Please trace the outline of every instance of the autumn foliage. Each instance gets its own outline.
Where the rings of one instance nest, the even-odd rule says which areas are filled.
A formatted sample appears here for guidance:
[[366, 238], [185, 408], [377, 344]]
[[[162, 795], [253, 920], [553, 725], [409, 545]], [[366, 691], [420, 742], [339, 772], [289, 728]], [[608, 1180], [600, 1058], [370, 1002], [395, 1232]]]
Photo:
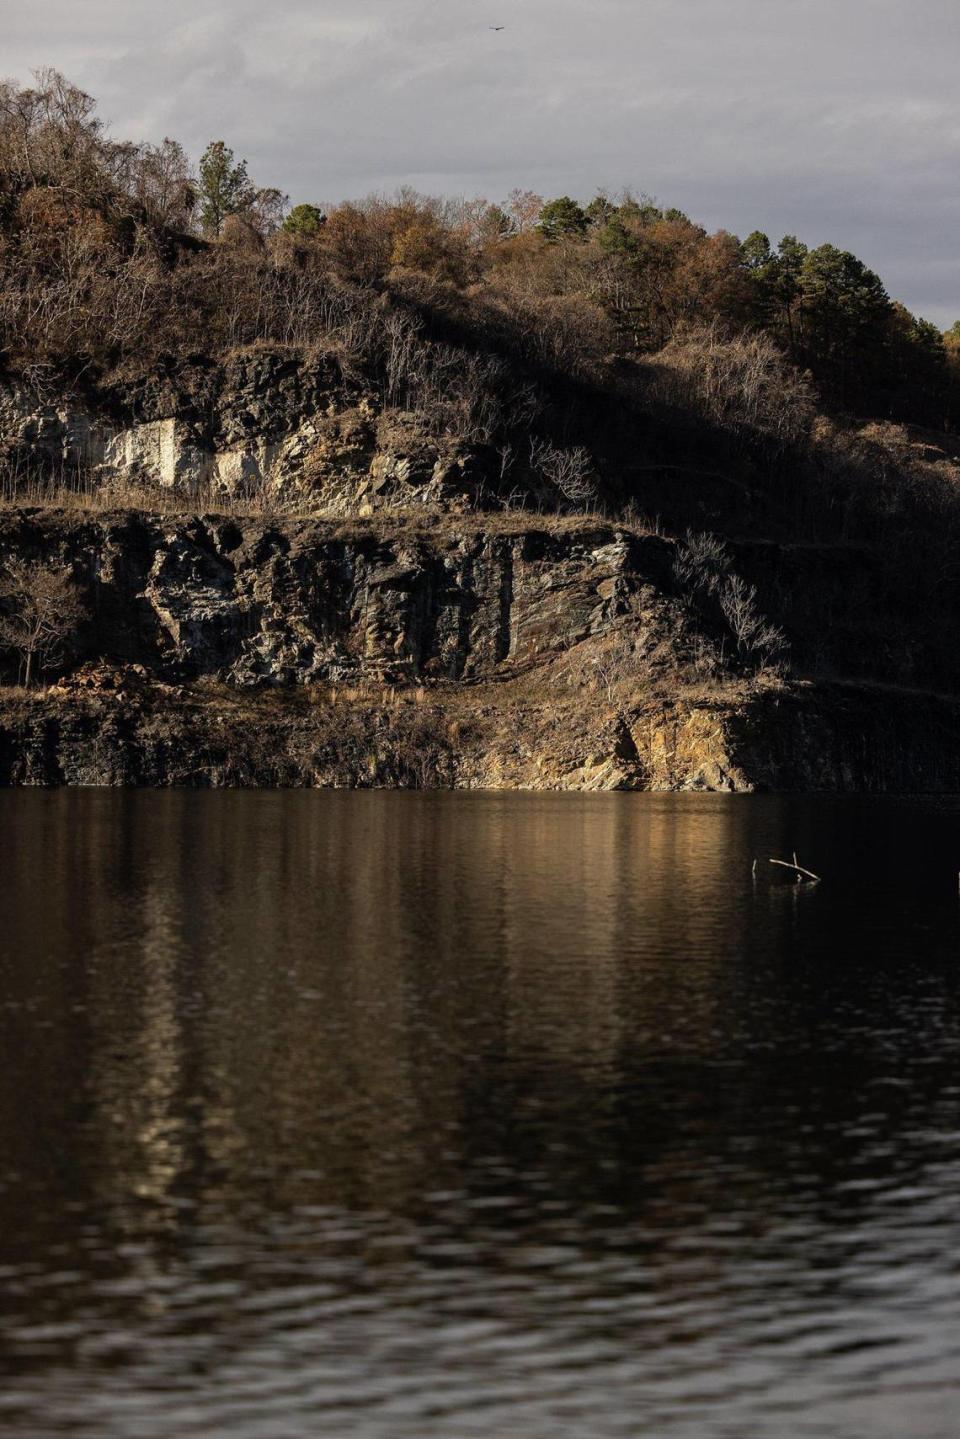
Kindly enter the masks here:
[[[343, 307], [344, 286], [413, 312], [453, 315], [460, 335], [574, 376], [617, 362], [656, 357], [659, 390], [677, 392], [693, 333], [706, 345], [711, 378], [699, 384], [700, 405], [718, 406], [717, 348], [743, 338], [738, 364], [750, 392], [739, 407], [744, 412], [782, 384], [790, 397], [860, 416], [913, 421], [949, 430], [960, 417], [960, 344], [890, 300], [880, 278], [852, 254], [827, 244], [811, 249], [790, 235], [774, 247], [764, 234], [711, 233], [681, 212], [631, 194], [597, 196], [585, 205], [567, 195], [550, 200], [518, 187], [502, 201], [430, 198], [409, 190], [325, 207], [303, 202], [292, 208], [278, 189], [256, 185], [224, 141], [212, 141], [195, 172], [179, 143], [118, 143], [107, 134], [90, 97], [50, 70], [29, 87], [0, 84], [0, 352], [8, 366], [39, 365], [86, 373], [186, 352], [216, 353], [242, 343], [319, 343], [332, 308]], [[774, 383], [775, 354], [787, 368]]]

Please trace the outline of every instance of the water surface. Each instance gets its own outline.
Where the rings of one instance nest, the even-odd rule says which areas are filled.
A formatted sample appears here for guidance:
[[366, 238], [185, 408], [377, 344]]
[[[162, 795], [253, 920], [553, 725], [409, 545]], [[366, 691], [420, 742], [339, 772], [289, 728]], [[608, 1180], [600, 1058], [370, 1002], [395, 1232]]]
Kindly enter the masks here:
[[[659, 796], [58, 792], [0, 795], [0, 1432], [37, 1439], [222, 1439], [600, 1439], [644, 1435], [678, 1439], [954, 1439], [960, 1428], [960, 1057], [959, 806], [951, 802]], [[826, 878], [814, 891], [751, 876], [751, 861], [793, 851]]]

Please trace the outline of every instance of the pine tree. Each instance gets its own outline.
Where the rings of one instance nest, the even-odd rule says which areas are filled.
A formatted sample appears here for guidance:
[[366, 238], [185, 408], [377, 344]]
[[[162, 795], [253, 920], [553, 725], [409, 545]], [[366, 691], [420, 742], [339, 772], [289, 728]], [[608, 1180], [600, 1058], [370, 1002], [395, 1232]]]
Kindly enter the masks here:
[[199, 164], [200, 185], [200, 218], [204, 232], [214, 237], [220, 236], [225, 218], [249, 208], [255, 197], [255, 191], [249, 179], [245, 159], [234, 165], [234, 151], [221, 140], [210, 142]]

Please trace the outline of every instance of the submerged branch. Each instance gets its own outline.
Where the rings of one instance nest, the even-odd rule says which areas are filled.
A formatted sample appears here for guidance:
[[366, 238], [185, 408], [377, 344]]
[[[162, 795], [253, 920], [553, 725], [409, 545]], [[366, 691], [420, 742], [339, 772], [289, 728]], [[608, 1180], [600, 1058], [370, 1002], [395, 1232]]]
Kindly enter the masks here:
[[799, 876], [804, 876], [810, 881], [816, 883], [821, 882], [821, 877], [799, 865], [795, 862], [787, 862], [772, 858], [768, 861], [774, 865], [781, 866], [794, 872]]

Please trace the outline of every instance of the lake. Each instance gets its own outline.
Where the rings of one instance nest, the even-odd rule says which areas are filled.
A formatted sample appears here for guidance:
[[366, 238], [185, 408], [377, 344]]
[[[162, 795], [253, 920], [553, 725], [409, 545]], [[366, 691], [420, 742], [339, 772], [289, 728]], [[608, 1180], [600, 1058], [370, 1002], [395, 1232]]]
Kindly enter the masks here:
[[[743, 796], [63, 792], [0, 793], [0, 1433], [40, 1439], [307, 1439], [633, 1439], [956, 1439], [960, 1418], [960, 801]], [[799, 888], [766, 862], [796, 852], [824, 881]]]

